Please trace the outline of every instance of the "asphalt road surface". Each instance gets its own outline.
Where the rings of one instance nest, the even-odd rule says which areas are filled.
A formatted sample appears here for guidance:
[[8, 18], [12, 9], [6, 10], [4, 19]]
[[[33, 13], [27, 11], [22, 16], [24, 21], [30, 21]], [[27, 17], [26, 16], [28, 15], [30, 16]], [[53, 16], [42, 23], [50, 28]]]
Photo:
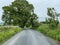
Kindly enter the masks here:
[[30, 30], [25, 30], [17, 34], [10, 39], [6, 42], [2, 45], [58, 45], [55, 41], [47, 37], [40, 33], [36, 31]]

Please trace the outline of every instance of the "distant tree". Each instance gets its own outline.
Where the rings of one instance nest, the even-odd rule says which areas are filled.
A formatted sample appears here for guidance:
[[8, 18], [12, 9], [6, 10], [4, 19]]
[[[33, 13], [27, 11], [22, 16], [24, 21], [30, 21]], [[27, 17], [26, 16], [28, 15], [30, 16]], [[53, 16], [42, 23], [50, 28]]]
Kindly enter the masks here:
[[[4, 10], [3, 14], [2, 19], [5, 23], [5, 25], [17, 25], [21, 27], [24, 27], [27, 23], [30, 25], [30, 23], [31, 23], [33, 27], [33, 22], [34, 24], [33, 20], [37, 20], [37, 15], [35, 15], [34, 10], [34, 8], [32, 4], [28, 3], [28, 1], [24, 0], [14, 0], [16, 1], [12, 2], [12, 4], [8, 6], [4, 6], [3, 9]], [[30, 22], [28, 23], [28, 22], [29, 20]]]
[[58, 18], [60, 15], [60, 14], [57, 13], [54, 8], [47, 8], [47, 13], [49, 17], [50, 15], [50, 18], [46, 19], [46, 21], [49, 25], [52, 29], [53, 28], [57, 27], [59, 23]]

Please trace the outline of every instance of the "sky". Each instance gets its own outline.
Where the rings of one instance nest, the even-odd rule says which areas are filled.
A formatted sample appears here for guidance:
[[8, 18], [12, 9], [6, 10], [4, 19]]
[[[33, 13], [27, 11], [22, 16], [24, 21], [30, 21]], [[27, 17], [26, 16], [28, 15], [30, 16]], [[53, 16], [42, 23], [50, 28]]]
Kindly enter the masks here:
[[[35, 12], [39, 18], [38, 17], [39, 21], [45, 21], [45, 18], [48, 17], [47, 14], [47, 9], [48, 7], [52, 7], [56, 9], [56, 12], [60, 13], [60, 0], [26, 0], [30, 3], [33, 4], [33, 5], [35, 9], [34, 10]], [[3, 6], [10, 5], [12, 1], [13, 2], [15, 0], [0, 0], [0, 22], [2, 22], [2, 19], [1, 21], [3, 11], [2, 8]]]

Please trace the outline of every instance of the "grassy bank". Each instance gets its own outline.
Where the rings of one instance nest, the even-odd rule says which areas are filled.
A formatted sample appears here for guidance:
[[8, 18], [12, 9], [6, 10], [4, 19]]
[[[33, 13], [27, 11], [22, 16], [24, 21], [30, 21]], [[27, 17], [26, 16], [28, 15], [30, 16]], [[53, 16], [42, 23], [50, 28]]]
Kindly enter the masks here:
[[16, 27], [12, 26], [14, 27], [10, 27], [4, 26], [6, 27], [2, 26], [0, 28], [0, 45], [4, 42], [10, 38], [14, 35], [22, 30], [20, 27]]
[[52, 29], [49, 28], [47, 24], [42, 24], [38, 29], [38, 31], [54, 39], [60, 42], [60, 26], [59, 24], [58, 28]]

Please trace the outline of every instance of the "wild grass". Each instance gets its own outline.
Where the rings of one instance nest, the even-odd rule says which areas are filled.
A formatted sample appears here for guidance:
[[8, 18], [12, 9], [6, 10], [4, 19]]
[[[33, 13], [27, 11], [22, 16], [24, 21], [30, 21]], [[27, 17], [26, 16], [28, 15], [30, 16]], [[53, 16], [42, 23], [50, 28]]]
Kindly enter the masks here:
[[60, 42], [60, 23], [58, 27], [54, 29], [50, 29], [47, 24], [42, 24], [42, 25], [38, 27], [38, 31], [54, 39]]
[[13, 27], [15, 26], [11, 27], [5, 26], [1, 26], [0, 29], [0, 45], [4, 42], [10, 38], [14, 35], [22, 30], [20, 27]]

